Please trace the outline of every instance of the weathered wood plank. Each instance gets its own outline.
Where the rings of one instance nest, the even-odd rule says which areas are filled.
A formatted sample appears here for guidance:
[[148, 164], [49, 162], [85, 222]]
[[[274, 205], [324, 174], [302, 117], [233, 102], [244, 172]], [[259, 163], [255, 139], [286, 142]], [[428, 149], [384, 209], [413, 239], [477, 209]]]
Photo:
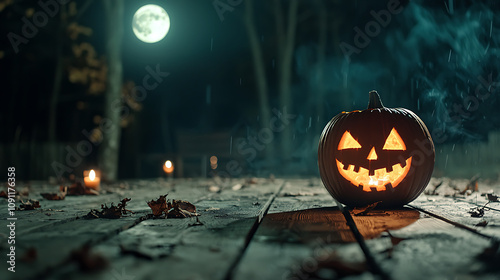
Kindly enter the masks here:
[[[134, 267], [133, 271], [128, 270], [127, 274], [140, 279], [153, 279], [160, 278], [164, 275], [169, 275], [178, 279], [224, 279], [231, 267], [233, 262], [237, 260], [244, 250], [249, 235], [258, 221], [259, 214], [270, 206], [265, 204], [279, 189], [283, 183], [282, 179], [272, 183], [267, 180], [261, 180], [256, 184], [247, 185], [240, 189], [237, 184], [242, 182], [232, 180], [235, 191], [229, 186], [224, 188], [220, 193], [197, 202], [196, 206], [201, 215], [198, 219], [204, 224], [199, 226], [192, 226], [197, 219], [158, 219], [145, 221], [96, 246], [95, 250], [111, 261], [112, 266], [96, 275], [76, 275], [75, 270], [73, 273], [52, 275], [62, 279], [69, 274], [74, 279], [108, 279], [113, 273], [119, 273], [133, 263]], [[139, 253], [134, 256], [129, 254], [123, 255], [120, 246]]]
[[[270, 214], [266, 216], [236, 271], [234, 279], [306, 279], [317, 277], [317, 273], [334, 277], [346, 272], [338, 265], [352, 265], [363, 263], [365, 259], [357, 243], [342, 243], [350, 240], [352, 236], [340, 215], [335, 213], [335, 208], [317, 208], [323, 198], [315, 196], [306, 196], [307, 192], [303, 192], [304, 196], [288, 197], [281, 197], [276, 200], [272, 208], [277, 217]], [[365, 238], [370, 252], [375, 255], [376, 262], [391, 279], [444, 279], [465, 277], [483, 279], [494, 279], [499, 275], [482, 271], [492, 268], [476, 257], [492, 245], [488, 240], [406, 207], [400, 210], [374, 210], [367, 216], [352, 216], [358, 229]], [[320, 270], [328, 256], [333, 256], [336, 263], [331, 262]], [[273, 262], [273, 270], [258, 269]], [[363, 279], [374, 277], [367, 272], [358, 277]], [[306, 182], [302, 182], [296, 189], [304, 190]], [[322, 193], [321, 188], [309, 193]], [[398, 238], [408, 238], [397, 244]], [[394, 236], [392, 240], [386, 232], [390, 232]], [[298, 192], [284, 189], [283, 192]], [[332, 198], [325, 196], [326, 201]], [[317, 201], [309, 199], [315, 197]]]
[[[418, 199], [411, 203], [410, 205], [449, 220], [466, 226], [480, 233], [494, 238], [500, 241], [500, 211], [497, 211], [489, 209], [484, 209], [484, 216], [480, 217], [472, 217], [469, 211], [475, 208], [484, 206], [487, 202], [486, 198], [479, 196], [476, 203], [470, 200], [456, 199], [450, 197], [436, 196], [421, 195]], [[487, 222], [486, 226], [479, 226], [483, 222]], [[491, 207], [496, 207], [496, 204], [491, 203]]]
[[[311, 180], [290, 180], [272, 206], [268, 214], [264, 219], [262, 224], [257, 231], [243, 258], [234, 272], [233, 279], [239, 280], [246, 279], [309, 279], [310, 277], [305, 270], [318, 268], [319, 258], [328, 254], [337, 254], [347, 257], [350, 262], [364, 262], [364, 256], [347, 225], [341, 212], [335, 206], [334, 201], [317, 179]], [[265, 267], [273, 269], [262, 269]]]
[[492, 245], [489, 241], [474, 234], [458, 228], [452, 225], [421, 213], [421, 219], [405, 228], [389, 231], [392, 237], [386, 234], [383, 237], [366, 241], [372, 252], [377, 252], [375, 256], [382, 268], [394, 279], [495, 279], [499, 274], [486, 272], [491, 267], [478, 259], [478, 256]]
[[[61, 201], [41, 201], [42, 206], [47, 205], [54, 209], [69, 210], [62, 212], [55, 212], [61, 214], [51, 220], [47, 219], [43, 210], [16, 212], [18, 229], [16, 237], [17, 255], [21, 256], [27, 249], [34, 247], [37, 253], [37, 259], [32, 263], [24, 263], [18, 260], [15, 274], [13, 279], [28, 279], [38, 275], [49, 275], [57, 268], [61, 267], [72, 251], [81, 247], [85, 244], [96, 244], [107, 239], [114, 237], [120, 232], [137, 224], [144, 215], [150, 211], [145, 201], [157, 198], [161, 194], [170, 193], [188, 200], [194, 201], [198, 198], [211, 195], [207, 188], [207, 181], [194, 180], [176, 183], [175, 190], [155, 181], [150, 182], [150, 186], [147, 190], [140, 185], [133, 185], [119, 193], [104, 194], [99, 196], [90, 196], [69, 197]], [[137, 213], [115, 220], [104, 219], [92, 220], [75, 219], [77, 215], [87, 214], [91, 208], [99, 209], [101, 204], [113, 202], [117, 203], [124, 197], [132, 198], [127, 208]], [[0, 279], [4, 279], [6, 270], [1, 270]], [[1, 248], [0, 253], [6, 253], [6, 248]]]

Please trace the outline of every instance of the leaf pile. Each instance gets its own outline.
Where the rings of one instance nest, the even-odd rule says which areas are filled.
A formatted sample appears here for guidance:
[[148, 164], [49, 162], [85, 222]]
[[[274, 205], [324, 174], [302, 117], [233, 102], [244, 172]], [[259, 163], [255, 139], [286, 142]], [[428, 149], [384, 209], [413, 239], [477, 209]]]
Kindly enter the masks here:
[[48, 200], [63, 200], [65, 197], [67, 193], [68, 187], [64, 187], [60, 188], [60, 193], [41, 193], [40, 195], [44, 198]]
[[166, 198], [168, 194], [162, 195], [156, 200], [152, 200], [146, 203], [151, 208], [153, 216], [158, 217], [163, 215], [166, 218], [184, 218], [196, 216], [200, 216], [196, 211], [196, 207], [188, 201], [181, 200], [177, 200], [173, 199], [171, 203], [169, 199], [167, 200]]
[[87, 214], [82, 218], [89, 219], [101, 218], [112, 219], [117, 219], [122, 217], [122, 216], [127, 214], [128, 212], [133, 213], [135, 213], [131, 211], [126, 209], [126, 203], [130, 201], [132, 199], [128, 198], [123, 198], [119, 204], [116, 207], [112, 202], [109, 208], [106, 204], [101, 204], [101, 211], [94, 209], [93, 209]]

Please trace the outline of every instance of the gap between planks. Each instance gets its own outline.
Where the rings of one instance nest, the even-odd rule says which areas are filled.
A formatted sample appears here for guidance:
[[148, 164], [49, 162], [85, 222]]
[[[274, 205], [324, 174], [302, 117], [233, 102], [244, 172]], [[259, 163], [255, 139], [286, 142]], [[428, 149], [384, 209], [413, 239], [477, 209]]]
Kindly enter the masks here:
[[381, 265], [378, 264], [373, 255], [366, 244], [364, 238], [359, 231], [356, 224], [349, 211], [339, 202], [334, 198], [335, 201], [338, 207], [341, 211], [344, 216], [349, 227], [362, 251], [365, 256], [366, 261], [369, 267], [371, 268], [372, 272], [380, 276], [382, 279], [387, 280], [391, 279], [389, 275], [382, 269]]
[[447, 218], [429, 211], [427, 210], [422, 209], [422, 208], [410, 205], [406, 205], [420, 212], [428, 215], [438, 219], [462, 229], [466, 230], [484, 238], [488, 239], [494, 243], [496, 245], [500, 244], [500, 240], [496, 237], [482, 233], [475, 229], [466, 225], [451, 220]]
[[[130, 222], [125, 224], [110, 231], [102, 236], [98, 238], [92, 238], [86, 242], [82, 243], [82, 247], [87, 245], [93, 247], [98, 245], [116, 236], [122, 232], [130, 229], [138, 225], [142, 222], [148, 219], [148, 215], [151, 211], [145, 210], [135, 212], [135, 214], [144, 214]], [[67, 257], [59, 263], [51, 266], [48, 266], [44, 269], [37, 273], [33, 279], [44, 279], [50, 276], [53, 271], [59, 267], [63, 267], [67, 261]], [[57, 221], [35, 228], [36, 230], [45, 229], [58, 225], [72, 222], [83, 218], [77, 216]], [[193, 201], [193, 205], [194, 204], [209, 198], [215, 195], [217, 193], [210, 193]], [[24, 233], [28, 233], [34, 231], [34, 229], [30, 229], [25, 231]]]
[[244, 245], [242, 249], [238, 255], [231, 264], [223, 280], [231, 280], [236, 269], [243, 257], [246, 251], [262, 221], [265, 216], [268, 212], [270, 208], [276, 197], [280, 194], [284, 187], [287, 183], [287, 181], [284, 181], [277, 191], [272, 195], [269, 198], [259, 212], [256, 218], [254, 223], [251, 228], [246, 237]]

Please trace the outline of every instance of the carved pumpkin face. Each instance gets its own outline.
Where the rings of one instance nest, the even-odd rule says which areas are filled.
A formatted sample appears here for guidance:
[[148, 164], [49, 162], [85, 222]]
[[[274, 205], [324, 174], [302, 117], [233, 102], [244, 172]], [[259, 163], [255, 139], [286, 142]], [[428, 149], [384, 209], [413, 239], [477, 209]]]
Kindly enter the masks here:
[[325, 186], [334, 198], [345, 204], [352, 206], [361, 206], [380, 201], [381, 205], [392, 206], [405, 204], [416, 198], [425, 188], [430, 178], [434, 163], [434, 148], [430, 135], [422, 121], [412, 112], [406, 109], [390, 109], [383, 106], [377, 93], [371, 91], [369, 108], [363, 111], [343, 112], [332, 119], [325, 128], [321, 137], [318, 152], [318, 160], [321, 176]]
[[[360, 151], [366, 151], [352, 135], [349, 131], [345, 131], [338, 145], [338, 150], [342, 151], [340, 160], [336, 158], [337, 167], [341, 175], [355, 186], [360, 187], [366, 192], [375, 191], [385, 191], [389, 188], [393, 188], [397, 187], [407, 174], [411, 166], [411, 157], [407, 158], [404, 162], [392, 161], [388, 161], [389, 157], [397, 160], [397, 151], [406, 151], [406, 146], [403, 140], [394, 127], [392, 129], [383, 144], [382, 149], [378, 149], [378, 154], [375, 146], [367, 148], [369, 149], [368, 155]], [[360, 152], [361, 156], [366, 155], [366, 160], [358, 161], [350, 161], [353, 157], [345, 156], [344, 150], [348, 150], [351, 153]]]

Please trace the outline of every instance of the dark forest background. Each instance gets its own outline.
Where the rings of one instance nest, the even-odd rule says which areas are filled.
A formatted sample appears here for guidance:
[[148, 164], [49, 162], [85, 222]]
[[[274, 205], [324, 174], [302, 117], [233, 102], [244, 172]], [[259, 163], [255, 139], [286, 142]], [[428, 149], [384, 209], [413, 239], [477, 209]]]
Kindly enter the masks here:
[[[340, 112], [366, 108], [369, 90], [376, 89], [387, 107], [405, 107], [417, 113], [425, 121], [437, 145], [486, 142], [490, 132], [500, 128], [499, 99], [495, 90], [499, 80], [498, 61], [500, 33], [499, 1], [409, 1], [262, 0], [228, 1], [224, 0], [114, 1], [73, 0], [63, 5], [53, 0], [58, 9], [31, 37], [13, 47], [11, 33], [22, 35], [26, 21], [32, 22], [43, 8], [37, 1], [3, 0], [0, 4], [0, 171], [15, 165], [19, 179], [65, 178], [73, 174], [79, 177], [84, 169], [100, 167], [108, 180], [162, 176], [161, 164], [168, 159], [174, 160], [176, 176], [239, 176], [248, 175], [317, 175], [317, 145], [320, 134], [327, 121]], [[153, 3], [162, 6], [170, 16], [171, 28], [166, 37], [158, 43], [148, 44], [139, 41], [132, 32], [132, 16], [140, 6]], [[133, 88], [140, 85], [152, 69], [166, 73], [155, 88], [141, 95]], [[102, 120], [111, 119], [114, 111], [114, 129], [106, 130]], [[216, 168], [208, 159], [212, 156], [219, 157]]]

